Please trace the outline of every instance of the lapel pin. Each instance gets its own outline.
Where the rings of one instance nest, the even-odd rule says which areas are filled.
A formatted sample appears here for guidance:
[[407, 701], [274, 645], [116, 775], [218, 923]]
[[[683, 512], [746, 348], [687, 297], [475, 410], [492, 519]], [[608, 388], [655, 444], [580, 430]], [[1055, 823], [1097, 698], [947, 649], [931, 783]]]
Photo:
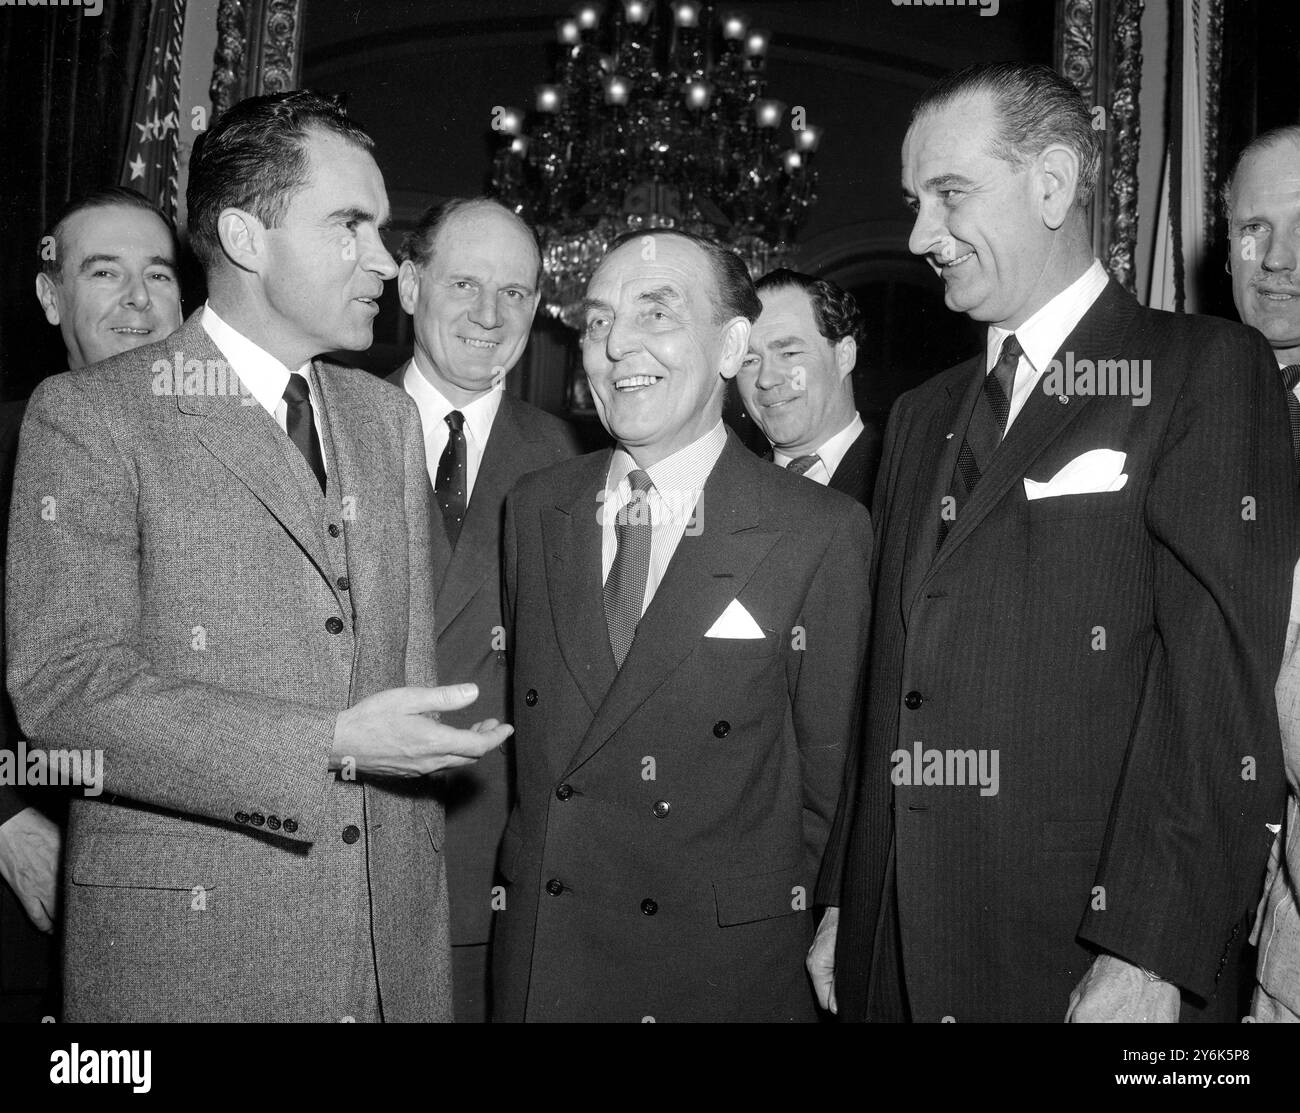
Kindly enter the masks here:
[[1068, 404], [1069, 400], [1068, 396], [1064, 395], [1058, 395], [1057, 400], [1060, 404], [1064, 405]]
[[950, 432], [946, 434], [945, 438], [946, 440], [950, 440], [953, 438], [954, 434]]

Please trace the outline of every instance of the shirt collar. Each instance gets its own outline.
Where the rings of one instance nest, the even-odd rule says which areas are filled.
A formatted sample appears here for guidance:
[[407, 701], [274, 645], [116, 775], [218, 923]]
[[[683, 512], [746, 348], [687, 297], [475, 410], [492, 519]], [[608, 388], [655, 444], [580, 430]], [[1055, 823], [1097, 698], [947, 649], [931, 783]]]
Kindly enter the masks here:
[[[853, 418], [848, 425], [829, 438], [814, 451], [826, 468], [828, 475], [833, 475], [848, 450], [865, 427], [859, 413], [855, 412]], [[773, 446], [773, 461], [781, 467], [787, 467], [793, 457]]]
[[[273, 414], [276, 408], [282, 402], [291, 372], [280, 361], [222, 319], [209, 303], [205, 303], [201, 318], [201, 324], [244, 385], [262, 407]], [[316, 389], [312, 363], [309, 359], [297, 372], [307, 378], [310, 392], [314, 394]]]
[[404, 387], [416, 404], [426, 433], [437, 428], [453, 410], [460, 409], [471, 439], [482, 445], [486, 443], [504, 394], [504, 380], [500, 380], [496, 385], [466, 405], [458, 407], [451, 403], [421, 370], [417, 355], [407, 365], [402, 381]]
[[[725, 446], [727, 437], [725, 424], [720, 419], [709, 431], [686, 446], [645, 470], [658, 492], [662, 494], [677, 493], [702, 490]], [[615, 494], [630, 472], [637, 469], [637, 465], [629, 453], [620, 446], [614, 449], [606, 484], [607, 498]]]
[[1014, 331], [991, 325], [988, 330], [986, 354], [986, 372], [992, 369], [999, 356], [1003, 342], [1013, 331], [1034, 370], [1044, 372], [1067, 338], [1100, 295], [1109, 281], [1107, 273], [1099, 260], [1094, 259], [1090, 267], [1076, 280], [1050, 300]]

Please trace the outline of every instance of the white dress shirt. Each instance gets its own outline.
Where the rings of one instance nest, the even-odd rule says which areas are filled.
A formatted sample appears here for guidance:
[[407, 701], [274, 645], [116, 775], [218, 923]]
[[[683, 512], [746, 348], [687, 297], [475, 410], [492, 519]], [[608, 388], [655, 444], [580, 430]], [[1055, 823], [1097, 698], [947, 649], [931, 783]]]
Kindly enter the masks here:
[[450, 438], [450, 430], [444, 418], [458, 408], [464, 418], [463, 431], [466, 442], [466, 506], [470, 501], [492, 426], [501, 404], [504, 386], [501, 381], [465, 406], [456, 407], [437, 389], [420, 369], [416, 356], [406, 366], [401, 379], [403, 387], [416, 403], [422, 423], [427, 469], [431, 485], [435, 483], [439, 463]]
[[[223, 320], [206, 302], [199, 321], [241, 382], [255, 399], [287, 434], [287, 405], [283, 397], [291, 372], [278, 360]], [[314, 423], [320, 445], [322, 461], [328, 474], [329, 466], [321, 433], [319, 391], [310, 359], [296, 371], [307, 380]]]
[[[864, 431], [864, 423], [856, 410], [852, 421], [843, 429], [831, 437], [814, 451], [820, 460], [803, 475], [826, 487], [843, 458], [860, 433]], [[786, 468], [793, 458], [773, 446], [773, 459], [776, 464]]]
[[[1099, 260], [1094, 259], [1092, 265], [1077, 279], [1043, 306], [1014, 331], [1023, 351], [1017, 369], [1006, 427], [1008, 430], [1026, 403], [1061, 346], [1100, 295], [1108, 281], [1108, 275]], [[991, 326], [988, 330], [986, 354], [986, 374], [992, 370], [997, 361], [1004, 341], [1013, 331]]]
[[[645, 470], [655, 487], [649, 494], [652, 528], [652, 548], [642, 613], [648, 608], [695, 511], [705, 484], [726, 444], [727, 435], [724, 423], [720, 420], [711, 430], [690, 444]], [[602, 584], [608, 579], [617, 549], [615, 518], [630, 500], [632, 491], [628, 475], [638, 467], [631, 456], [619, 446], [613, 453], [606, 482], [602, 509]], [[692, 532], [704, 528], [704, 509], [701, 505]]]

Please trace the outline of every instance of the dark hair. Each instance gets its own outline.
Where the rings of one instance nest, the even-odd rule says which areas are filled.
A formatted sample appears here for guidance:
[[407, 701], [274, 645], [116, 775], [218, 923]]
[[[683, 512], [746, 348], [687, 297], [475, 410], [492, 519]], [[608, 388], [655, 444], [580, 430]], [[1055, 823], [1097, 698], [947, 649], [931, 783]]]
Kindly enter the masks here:
[[102, 188], [72, 199], [61, 209], [42, 238], [42, 246], [49, 237], [54, 241], [55, 250], [51, 258], [42, 250], [42, 271], [54, 281], [61, 281], [64, 252], [63, 231], [68, 220], [80, 212], [96, 208], [119, 207], [133, 208], [153, 213], [167, 228], [172, 244], [173, 256], [177, 256], [177, 244], [174, 224], [161, 209], [140, 192], [130, 187], [115, 185]]
[[363, 129], [349, 118], [339, 98], [329, 98], [304, 90], [246, 98], [217, 117], [211, 128], [197, 137], [190, 162], [187, 198], [190, 243], [203, 266], [209, 267], [222, 255], [217, 226], [219, 214], [228, 207], [247, 210], [269, 227], [278, 227], [293, 195], [307, 184], [311, 167], [305, 145], [311, 130], [333, 134], [367, 151], [374, 143]]
[[423, 212], [411, 230], [404, 236], [398, 254], [398, 262], [411, 261], [416, 267], [423, 267], [432, 260], [436, 238], [454, 214], [486, 208], [496, 210], [511, 218], [526, 235], [535, 248], [537, 256], [537, 273], [534, 284], [540, 285], [542, 270], [541, 250], [534, 229], [513, 210], [491, 197], [463, 198], [457, 197], [432, 205]]
[[1080, 163], [1074, 203], [1081, 207], [1089, 204], [1097, 184], [1101, 150], [1091, 112], [1076, 87], [1045, 65], [1003, 62], [970, 66], [941, 78], [924, 94], [913, 110], [912, 120], [962, 98], [982, 93], [991, 96], [1000, 118], [990, 154], [1012, 164], [1023, 165], [1054, 143], [1063, 143], [1074, 151]]
[[1231, 221], [1231, 192], [1241, 167], [1248, 157], [1265, 150], [1273, 148], [1288, 140], [1300, 147], [1300, 124], [1292, 124], [1278, 127], [1262, 133], [1250, 141], [1242, 150], [1235, 161], [1229, 174], [1220, 191], [1220, 199], [1225, 218]]
[[715, 293], [713, 297], [716, 322], [721, 323], [737, 316], [743, 316], [753, 324], [763, 309], [746, 266], [737, 253], [724, 246], [703, 237], [680, 229], [659, 228], [624, 233], [615, 239], [606, 253], [605, 259], [615, 250], [629, 243], [650, 237], [676, 236], [696, 245], [707, 257], [714, 277]]
[[846, 337], [852, 337], [856, 343], [861, 344], [865, 336], [864, 320], [858, 304], [852, 294], [832, 282], [789, 269], [779, 268], [761, 277], [756, 284], [757, 291], [797, 288], [807, 295], [811, 303], [815, 322], [821, 335], [833, 345]]

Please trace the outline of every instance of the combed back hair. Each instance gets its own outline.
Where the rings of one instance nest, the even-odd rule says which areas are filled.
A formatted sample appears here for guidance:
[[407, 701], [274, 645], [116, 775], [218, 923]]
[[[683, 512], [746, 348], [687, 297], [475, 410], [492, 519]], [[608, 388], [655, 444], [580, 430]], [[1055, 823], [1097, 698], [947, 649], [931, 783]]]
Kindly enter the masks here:
[[102, 188], [71, 199], [58, 213], [42, 238], [42, 245], [52, 236], [55, 248], [52, 258], [48, 252], [42, 251], [42, 271], [54, 281], [62, 280], [62, 266], [65, 253], [64, 230], [69, 219], [81, 212], [98, 208], [121, 207], [133, 208], [152, 213], [164, 224], [170, 236], [174, 266], [178, 265], [176, 236], [174, 224], [161, 209], [141, 193], [129, 187], [115, 185]]
[[763, 310], [747, 268], [739, 255], [724, 246], [700, 236], [680, 229], [659, 228], [642, 231], [632, 231], [622, 234], [611, 244], [605, 258], [624, 245], [639, 242], [651, 237], [675, 236], [696, 245], [708, 259], [714, 278], [714, 289], [711, 299], [714, 305], [716, 323], [720, 324], [740, 315], [753, 323]]
[[534, 247], [537, 260], [537, 267], [534, 285], [539, 287], [542, 273], [542, 262], [540, 248], [535, 230], [510, 208], [490, 197], [464, 198], [457, 197], [436, 204], [426, 209], [412, 228], [403, 238], [398, 254], [398, 262], [411, 261], [416, 267], [423, 268], [433, 259], [437, 238], [451, 217], [458, 213], [468, 213], [479, 210], [496, 210], [512, 220], [527, 237]]
[[1097, 186], [1101, 149], [1090, 109], [1074, 85], [1045, 65], [1003, 62], [969, 66], [941, 78], [924, 94], [913, 110], [912, 120], [959, 100], [984, 93], [993, 99], [999, 118], [989, 154], [1017, 166], [1024, 166], [1052, 144], [1061, 143], [1073, 150], [1080, 163], [1074, 203], [1081, 208], [1089, 203]]
[[335, 135], [367, 151], [374, 147], [370, 136], [346, 114], [340, 99], [329, 98], [304, 90], [246, 98], [216, 118], [211, 127], [199, 135], [191, 156], [187, 195], [190, 243], [203, 266], [210, 267], [222, 256], [217, 224], [219, 215], [225, 208], [238, 208], [253, 214], [268, 228], [278, 227], [294, 194], [308, 184], [311, 166], [306, 142], [313, 131]]
[[1231, 203], [1232, 189], [1241, 168], [1247, 158], [1263, 151], [1277, 147], [1288, 141], [1300, 148], [1300, 123], [1278, 127], [1262, 133], [1249, 142], [1239, 154], [1220, 192], [1223, 213], [1226, 219], [1231, 220]]
[[846, 337], [851, 337], [861, 346], [865, 337], [864, 321], [860, 308], [851, 293], [832, 282], [786, 268], [779, 268], [761, 277], [756, 284], [756, 289], [760, 294], [764, 291], [794, 288], [801, 290], [808, 296], [819, 333], [833, 346]]

